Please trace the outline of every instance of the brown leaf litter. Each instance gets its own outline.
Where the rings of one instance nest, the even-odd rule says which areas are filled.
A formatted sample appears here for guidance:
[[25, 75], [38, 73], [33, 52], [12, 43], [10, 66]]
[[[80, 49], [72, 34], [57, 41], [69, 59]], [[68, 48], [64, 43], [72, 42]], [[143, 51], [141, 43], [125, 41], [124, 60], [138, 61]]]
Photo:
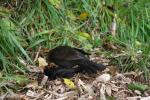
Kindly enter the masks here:
[[[30, 79], [32, 79], [33, 80], [19, 91], [19, 89], [17, 93], [9, 92], [0, 96], [0, 100], [138, 100], [136, 99], [143, 100], [150, 100], [150, 89], [146, 90], [147, 91], [142, 92], [138, 90], [132, 90], [128, 89], [127, 85], [134, 82], [141, 82], [140, 79], [142, 80], [143, 78], [143, 73], [139, 71], [132, 72], [120, 73], [119, 72], [114, 66], [109, 66], [105, 71], [97, 73], [97, 74], [90, 75], [78, 74], [71, 78], [72, 79], [67, 79], [72, 82], [73, 82], [76, 88], [71, 88], [65, 84], [63, 79], [49, 80], [47, 80], [47, 77], [42, 74], [37, 75], [42, 78], [40, 79], [34, 74], [39, 71], [38, 69], [38, 71], [30, 66], [31, 67], [33, 72], [35, 71], [35, 73], [30, 73], [32, 75], [29, 75]], [[91, 59], [97, 62], [105, 63], [105, 65], [109, 65], [109, 60], [103, 57], [99, 57], [91, 56]], [[45, 64], [43, 60], [42, 61], [40, 57], [41, 65]], [[148, 85], [150, 86], [149, 82]]]

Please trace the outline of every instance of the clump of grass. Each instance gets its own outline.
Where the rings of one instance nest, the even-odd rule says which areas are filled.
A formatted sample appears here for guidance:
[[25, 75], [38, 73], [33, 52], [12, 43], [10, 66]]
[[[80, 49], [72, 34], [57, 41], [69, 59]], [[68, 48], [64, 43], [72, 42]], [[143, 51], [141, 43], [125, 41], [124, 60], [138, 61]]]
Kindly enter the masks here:
[[[130, 2], [130, 4], [128, 4], [128, 8], [124, 10], [122, 9], [123, 10], [119, 10], [124, 12], [120, 13], [122, 12], [119, 12], [118, 16], [119, 15], [121, 16], [119, 20], [118, 19], [119, 23], [120, 21], [118, 31], [118, 35], [117, 39], [121, 42], [125, 43], [126, 45], [126, 55], [128, 59], [125, 63], [122, 62], [125, 62], [120, 60], [118, 61], [122, 63], [121, 65], [125, 65], [124, 67], [122, 66], [123, 70], [137, 69], [137, 68], [145, 72], [145, 74], [149, 73], [150, 59], [149, 54], [150, 56], [150, 45], [149, 47], [150, 40], [149, 29], [148, 27], [150, 26], [149, 22], [150, 22], [149, 18], [150, 12], [148, 11], [150, 8], [150, 7], [144, 4], [149, 2], [145, 1], [139, 1], [137, 2]], [[124, 15], [126, 14], [127, 16], [122, 17], [122, 15]]]
[[23, 75], [25, 72], [25, 67], [20, 63], [19, 58], [19, 57], [26, 58], [26, 60], [32, 62], [30, 58], [24, 49], [21, 45], [21, 43], [24, 41], [20, 41], [21, 39], [21, 37], [18, 31], [17, 32], [17, 28], [13, 22], [7, 18], [4, 18], [0, 19], [0, 24], [1, 22], [0, 27], [0, 83], [3, 83], [1, 84], [0, 84], [0, 88], [5, 87], [6, 89], [6, 86], [4, 85], [2, 85], [5, 80], [6, 79], [4, 78], [9, 76], [11, 78], [13, 74], [17, 74], [17, 71], [22, 73]]

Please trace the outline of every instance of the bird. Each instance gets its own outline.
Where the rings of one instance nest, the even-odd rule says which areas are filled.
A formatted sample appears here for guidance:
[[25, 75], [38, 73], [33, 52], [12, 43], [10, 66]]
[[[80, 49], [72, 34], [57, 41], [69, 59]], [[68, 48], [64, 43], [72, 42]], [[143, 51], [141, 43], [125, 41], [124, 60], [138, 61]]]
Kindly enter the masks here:
[[44, 70], [44, 74], [47, 76], [48, 76], [49, 79], [53, 80], [57, 78], [69, 78], [75, 76], [73, 75], [80, 71], [77, 70], [79, 69], [71, 68], [64, 68], [58, 67], [50, 68], [49, 66], [45, 66]]
[[59, 67], [53, 68], [47, 68], [47, 66], [44, 70], [44, 72], [47, 76], [56, 78], [58, 75], [58, 77], [62, 76], [63, 77], [67, 76], [68, 77], [69, 75], [72, 76], [77, 73], [83, 72], [86, 73], [93, 74], [91, 73], [96, 73], [98, 71], [102, 71], [107, 67], [102, 64], [99, 64], [89, 60], [90, 59], [86, 56], [90, 55], [90, 54], [81, 49], [75, 48], [68, 46], [59, 46], [52, 49], [48, 52], [47, 61], [49, 63], [54, 63]]

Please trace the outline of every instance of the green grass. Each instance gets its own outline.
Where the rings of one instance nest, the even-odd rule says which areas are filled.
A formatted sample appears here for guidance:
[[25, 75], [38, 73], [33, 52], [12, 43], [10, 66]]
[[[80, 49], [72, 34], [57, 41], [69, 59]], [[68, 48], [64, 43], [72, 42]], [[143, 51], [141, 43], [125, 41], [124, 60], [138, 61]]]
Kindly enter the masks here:
[[[19, 58], [22, 57], [26, 59], [27, 61], [32, 62], [32, 61], [25, 50], [24, 49], [21, 45], [21, 43], [25, 42], [24, 41], [24, 40], [21, 35], [19, 31], [18, 33], [17, 27], [13, 24], [13, 22], [7, 18], [4, 18], [0, 19], [0, 83], [3, 83], [4, 82], [6, 77], [8, 76], [12, 77], [12, 75], [17, 73], [17, 71], [22, 72], [20, 73], [25, 74], [25, 68], [27, 68], [23, 66], [20, 62]], [[2, 86], [4, 85], [0, 84], [0, 88], [4, 87]]]
[[[74, 1], [62, 0], [52, 0], [49, 3], [49, 0], [28, 0], [18, 1], [20, 0], [13, 1], [5, 0], [0, 2], [2, 4], [6, 3], [5, 7], [0, 6], [0, 48], [0, 79], [5, 80], [7, 79], [3, 77], [11, 76], [9, 75], [13, 74], [17, 74], [14, 72], [17, 70], [25, 73], [25, 67], [20, 64], [19, 58], [25, 59], [28, 62], [32, 62], [28, 50], [32, 49], [34, 53], [38, 48], [40, 46], [48, 48], [52, 48], [61, 45], [67, 45], [79, 47], [89, 50], [96, 47], [101, 47], [103, 40], [100, 38], [101, 34], [109, 31], [109, 27], [114, 17], [116, 18], [117, 28], [117, 36], [109, 41], [113, 42], [112, 43], [125, 46], [121, 48], [123, 48], [125, 56], [115, 57], [113, 56], [117, 54], [112, 51], [110, 57], [115, 60], [115, 64], [124, 71], [132, 70], [137, 68], [144, 71], [145, 74], [149, 73], [150, 61], [150, 15], [150, 5], [149, 0], [134, 0], [130, 1], [124, 0], [105, 0], [107, 1], [99, 0], [78, 0]], [[88, 17], [83, 20], [79, 19], [80, 14], [84, 13], [84, 12], [88, 13]], [[12, 9], [5, 9], [10, 6], [11, 4]], [[114, 11], [113, 11], [108, 7], [113, 7]], [[90, 37], [86, 36], [90, 33]], [[57, 1], [53, 3], [52, 1]]]
[[119, 35], [117, 39], [122, 42], [126, 44], [126, 51], [125, 51], [129, 58], [130, 58], [126, 64], [123, 69], [134, 69], [138, 68], [144, 70], [144, 72], [148, 73], [149, 71], [149, 69], [148, 69], [150, 65], [149, 66], [150, 56], [150, 44], [149, 46], [150, 40], [150, 33], [149, 35], [150, 29], [150, 22], [149, 18], [150, 12], [148, 11], [150, 8], [145, 6], [145, 2], [147, 4], [149, 3], [145, 1], [144, 5], [142, 0], [140, 3], [140, 1], [133, 5], [132, 4], [132, 8], [128, 9], [127, 8], [128, 12], [128, 15], [124, 18], [128, 20], [124, 20], [121, 24], [120, 22], [118, 33], [119, 33]]

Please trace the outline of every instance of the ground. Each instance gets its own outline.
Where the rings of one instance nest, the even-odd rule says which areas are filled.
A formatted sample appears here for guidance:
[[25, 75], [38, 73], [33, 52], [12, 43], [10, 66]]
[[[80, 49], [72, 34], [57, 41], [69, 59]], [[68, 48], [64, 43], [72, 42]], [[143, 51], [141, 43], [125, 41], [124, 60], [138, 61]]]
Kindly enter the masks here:
[[[150, 82], [145, 82], [144, 80], [143, 73], [137, 70], [138, 71], [134, 71], [123, 73], [121, 73], [116, 66], [109, 65], [110, 60], [103, 56], [97, 56], [93, 53], [90, 57], [90, 59], [97, 62], [98, 63], [102, 63], [107, 66], [106, 70], [102, 71], [104, 72], [99, 72], [92, 75], [84, 74], [79, 73], [70, 79], [65, 79], [67, 78], [61, 79], [59, 78], [55, 80], [48, 80], [48, 77], [42, 74], [43, 73], [38, 74], [40, 70], [40, 67], [30, 67], [30, 71], [31, 71], [28, 75], [28, 76], [32, 81], [25, 86], [19, 89], [17, 93], [8, 93], [2, 96], [1, 95], [1, 99], [14, 100], [137, 100], [138, 98], [142, 98], [139, 100], [150, 100], [150, 90], [148, 87], [150, 84]], [[40, 59], [44, 59], [40, 61], [39, 62], [40, 66], [45, 63], [44, 58], [40, 58]], [[148, 85], [143, 85], [146, 84]]]

